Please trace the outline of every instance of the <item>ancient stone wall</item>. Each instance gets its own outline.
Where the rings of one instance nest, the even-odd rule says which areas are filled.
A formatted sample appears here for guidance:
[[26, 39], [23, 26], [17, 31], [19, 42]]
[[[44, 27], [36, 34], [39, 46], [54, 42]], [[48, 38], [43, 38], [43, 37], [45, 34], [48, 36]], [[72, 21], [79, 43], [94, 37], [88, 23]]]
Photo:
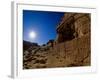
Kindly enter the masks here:
[[[54, 47], [54, 49], [53, 53], [57, 54], [57, 55], [61, 57], [59, 59], [64, 58], [65, 62], [66, 63], [62, 64], [62, 66], [89, 66], [91, 63], [90, 57], [91, 55], [91, 40], [89, 39], [91, 39], [90, 35], [91, 37], [90, 30], [91, 19], [90, 17], [91, 15], [87, 13], [65, 13], [63, 18], [59, 25], [58, 24], [57, 31], [57, 37], [55, 41], [56, 43]], [[59, 66], [60, 65], [61, 67], [61, 64], [60, 64], [55, 64]]]
[[[54, 53], [51, 53], [54, 54], [55, 53], [57, 56], [58, 54], [59, 60], [58, 58], [58, 63], [60, 58], [61, 60], [61, 57], [65, 59], [64, 62], [65, 60], [65, 66], [89, 66], [90, 64], [90, 56], [91, 56], [90, 52], [91, 54], [90, 50], [91, 52], [90, 46], [91, 42], [90, 44], [90, 38], [88, 37], [90, 37], [88, 34], [86, 35], [81, 38], [76, 38], [70, 41], [68, 41], [58, 44], [54, 46], [54, 52], [53, 50]], [[55, 65], [57, 66], [60, 64], [56, 65], [58, 64]], [[60, 66], [62, 66], [61, 64]]]
[[88, 33], [90, 33], [90, 28], [91, 24], [90, 26], [91, 23], [90, 18], [90, 14], [86, 13], [65, 13], [65, 14], [60, 24], [58, 25], [57, 30], [56, 29], [58, 36], [57, 34], [56, 42], [59, 43], [66, 41], [71, 40], [76, 37], [80, 37]]

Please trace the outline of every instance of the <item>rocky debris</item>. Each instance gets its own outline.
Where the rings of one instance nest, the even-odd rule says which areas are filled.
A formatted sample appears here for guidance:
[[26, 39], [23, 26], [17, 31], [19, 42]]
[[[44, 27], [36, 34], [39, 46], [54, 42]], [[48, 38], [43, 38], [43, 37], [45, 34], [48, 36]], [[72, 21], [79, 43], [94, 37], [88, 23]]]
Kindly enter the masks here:
[[48, 51], [50, 47], [46, 45], [45, 46], [43, 45], [44, 46], [33, 48], [35, 49], [31, 48], [35, 46], [32, 46], [24, 52], [23, 62], [24, 64], [23, 65], [24, 67], [22, 68], [26, 69], [37, 68], [44, 68], [48, 67], [46, 66], [48, 58], [47, 57]]
[[[23, 40], [23, 49], [24, 51], [30, 48], [33, 48], [34, 49], [34, 47], [40, 47], [39, 46], [37, 43], [34, 43]], [[35, 46], [33, 47], [30, 46]]]
[[36, 63], [45, 64], [47, 60], [48, 59], [41, 59], [39, 60], [35, 60], [34, 65]]

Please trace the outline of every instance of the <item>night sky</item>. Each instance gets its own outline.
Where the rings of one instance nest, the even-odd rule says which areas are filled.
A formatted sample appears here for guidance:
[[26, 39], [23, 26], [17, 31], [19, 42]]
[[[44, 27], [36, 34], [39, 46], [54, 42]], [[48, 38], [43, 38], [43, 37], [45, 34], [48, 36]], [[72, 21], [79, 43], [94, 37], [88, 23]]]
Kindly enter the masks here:
[[[39, 11], [24, 10], [23, 11], [23, 39], [30, 42], [38, 43], [40, 45], [47, 43], [50, 39], [55, 39], [56, 37], [56, 28], [64, 14], [63, 12], [53, 12]], [[29, 35], [30, 31], [31, 33], [32, 31], [36, 33], [36, 37], [34, 39], [30, 39]]]

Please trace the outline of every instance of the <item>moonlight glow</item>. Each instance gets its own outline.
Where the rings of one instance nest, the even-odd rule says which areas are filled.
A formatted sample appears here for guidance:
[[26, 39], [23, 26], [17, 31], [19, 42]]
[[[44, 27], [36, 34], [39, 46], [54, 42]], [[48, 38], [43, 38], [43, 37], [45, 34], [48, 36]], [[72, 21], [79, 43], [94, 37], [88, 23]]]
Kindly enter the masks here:
[[29, 38], [31, 39], [35, 39], [36, 37], [36, 33], [34, 31], [30, 31], [32, 32], [29, 32]]

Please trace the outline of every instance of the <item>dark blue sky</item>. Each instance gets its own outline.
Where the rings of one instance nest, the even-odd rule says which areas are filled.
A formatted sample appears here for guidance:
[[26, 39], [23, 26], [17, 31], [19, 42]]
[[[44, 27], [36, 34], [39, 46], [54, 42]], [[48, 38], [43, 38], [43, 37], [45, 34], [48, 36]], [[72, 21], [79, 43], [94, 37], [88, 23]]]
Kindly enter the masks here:
[[[46, 43], [49, 41], [47, 40], [54, 39], [56, 38], [56, 28], [64, 14], [63, 12], [53, 12], [39, 11], [24, 10], [23, 11], [23, 38], [24, 40], [37, 43], [41, 45]], [[32, 39], [29, 38], [29, 32], [30, 32], [33, 31], [36, 33], [36, 38], [32, 40]]]

